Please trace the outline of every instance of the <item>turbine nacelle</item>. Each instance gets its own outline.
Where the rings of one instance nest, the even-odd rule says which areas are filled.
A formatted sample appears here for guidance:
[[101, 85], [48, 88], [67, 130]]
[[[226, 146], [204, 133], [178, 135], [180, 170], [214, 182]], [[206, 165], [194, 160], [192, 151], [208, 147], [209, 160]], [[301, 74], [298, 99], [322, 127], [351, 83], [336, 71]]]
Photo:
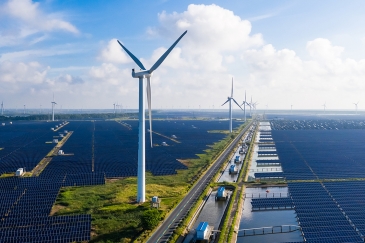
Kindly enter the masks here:
[[148, 78], [152, 76], [152, 72], [149, 71], [151, 70], [142, 70], [139, 72], [135, 72], [135, 69], [132, 69], [132, 77], [135, 78]]

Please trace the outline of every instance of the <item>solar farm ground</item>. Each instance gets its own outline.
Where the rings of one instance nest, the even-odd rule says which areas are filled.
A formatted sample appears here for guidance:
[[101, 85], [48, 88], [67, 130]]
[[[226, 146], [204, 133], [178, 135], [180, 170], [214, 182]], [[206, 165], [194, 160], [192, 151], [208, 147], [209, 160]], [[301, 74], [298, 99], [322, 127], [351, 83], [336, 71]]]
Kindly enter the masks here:
[[[124, 121], [120, 123], [113, 121], [72, 121], [59, 132], [65, 130], [74, 131], [62, 148], [68, 156], [55, 156], [38, 177], [21, 178], [9, 177], [0, 179], [1, 209], [0, 242], [24, 242], [37, 240], [45, 242], [71, 242], [75, 241], [108, 242], [129, 242], [139, 237], [143, 238], [145, 229], [141, 223], [142, 212], [149, 208], [149, 203], [138, 205], [134, 203], [136, 195], [136, 182], [137, 158], [138, 121]], [[185, 121], [155, 121], [153, 130], [159, 133], [153, 135], [154, 148], [147, 147], [146, 155], [147, 178], [147, 201], [156, 194], [162, 198], [161, 217], [180, 200], [197, 177], [232, 138], [219, 131], [226, 129], [228, 122], [212, 121]], [[59, 123], [35, 122], [20, 122], [0, 127], [0, 173], [4, 175], [21, 167], [32, 170], [43, 157], [53, 148], [54, 144], [46, 143], [59, 134], [49, 129]], [[169, 146], [161, 146], [162, 142], [166, 142]], [[234, 123], [235, 128], [243, 123]], [[212, 147], [206, 147], [220, 141]]]
[[[271, 133], [282, 168], [284, 172], [275, 172], [275, 176], [285, 178], [288, 183], [290, 200], [254, 200], [255, 207], [266, 208], [282, 208], [286, 207], [295, 209], [297, 217], [305, 242], [364, 242], [365, 230], [364, 212], [365, 200], [364, 190], [365, 186], [365, 122], [361, 120], [347, 120], [343, 118], [342, 120], [325, 120], [311, 119], [279, 120], [271, 121]], [[257, 175], [263, 176], [264, 172]], [[268, 177], [271, 173], [265, 173]]]

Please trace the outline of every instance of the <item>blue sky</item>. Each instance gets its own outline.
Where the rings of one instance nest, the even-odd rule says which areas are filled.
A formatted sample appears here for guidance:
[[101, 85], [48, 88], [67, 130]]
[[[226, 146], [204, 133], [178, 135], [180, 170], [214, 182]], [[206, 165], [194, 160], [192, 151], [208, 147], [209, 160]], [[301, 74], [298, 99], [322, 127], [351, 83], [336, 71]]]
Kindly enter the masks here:
[[231, 77], [235, 80], [235, 98], [240, 102], [244, 100], [244, 91], [264, 108], [267, 104], [269, 108], [288, 109], [292, 103], [294, 109], [322, 109], [322, 104], [326, 103], [328, 109], [354, 109], [353, 103], [359, 101], [359, 110], [365, 102], [364, 94], [365, 84], [365, 28], [364, 1], [294, 0], [288, 1], [270, 0], [240, 1], [148, 1], [144, 0], [126, 1], [62, 1], [0, 0], [0, 98], [7, 108], [21, 107], [26, 103], [28, 108], [49, 107], [53, 92], [60, 108], [111, 108], [115, 101], [127, 108], [136, 108], [138, 104], [137, 92], [138, 86], [137, 80], [131, 77], [130, 70], [136, 66], [117, 44], [117, 38], [149, 68], [186, 28], [188, 33], [154, 74], [152, 81], [153, 108], [206, 108], [219, 107], [229, 94]]

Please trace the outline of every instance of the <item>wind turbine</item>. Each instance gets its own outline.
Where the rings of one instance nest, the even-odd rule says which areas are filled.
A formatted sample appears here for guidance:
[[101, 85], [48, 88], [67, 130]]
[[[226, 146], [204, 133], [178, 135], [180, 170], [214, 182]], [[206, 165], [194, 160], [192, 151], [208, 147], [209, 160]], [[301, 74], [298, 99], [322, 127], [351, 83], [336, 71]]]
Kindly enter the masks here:
[[116, 114], [116, 103], [115, 102], [113, 103], [114, 109], [114, 114]]
[[[259, 103], [258, 102], [254, 102], [254, 103], [251, 103], [252, 109], [254, 114], [256, 115], [256, 107]], [[251, 101], [252, 102], [252, 98]]]
[[251, 100], [249, 104], [248, 102], [248, 104], [250, 108], [250, 115], [252, 119], [252, 110], [254, 105], [252, 101], [252, 97], [251, 95]]
[[324, 107], [324, 114], [326, 110], [326, 104], [325, 102], [322, 106]]
[[51, 102], [52, 106], [52, 121], [54, 121], [54, 107], [57, 103], [54, 101], [54, 93], [53, 95], [53, 101]]
[[24, 105], [23, 115], [24, 114], [25, 116], [25, 109], [26, 105]]
[[245, 98], [242, 104], [241, 105], [241, 106], [244, 105], [244, 121], [246, 121], [246, 107], [245, 109], [246, 105], [250, 106], [250, 105], [246, 100], [246, 90], [245, 92]]
[[147, 80], [147, 95], [149, 116], [149, 120], [150, 142], [152, 148], [152, 128], [151, 105], [151, 78], [152, 74], [161, 64], [181, 39], [187, 32], [186, 30], [173, 44], [156, 62], [148, 71], [146, 69], [138, 58], [133, 55], [128, 49], [123, 46], [121, 42], [117, 41], [124, 50], [133, 60], [141, 70], [137, 72], [132, 68], [132, 78], [139, 78], [139, 132], [138, 165], [138, 179], [137, 198], [137, 202], [141, 203], [145, 201], [145, 115], [144, 113], [145, 109], [145, 105], [143, 93], [144, 86], [143, 79], [146, 78]]
[[232, 82], [231, 95], [232, 96], [228, 97], [226, 102], [222, 104], [222, 106], [228, 102], [229, 102], [229, 130], [231, 134], [232, 132], [232, 100], [236, 103], [238, 107], [240, 107], [241, 110], [243, 110], [242, 108], [236, 101], [233, 97], [233, 79], [232, 77]]
[[4, 111], [4, 107], [3, 102], [2, 100], [1, 107], [1, 115], [3, 115]]
[[358, 105], [359, 101], [356, 103], [352, 103], [355, 105], [356, 115], [358, 110]]

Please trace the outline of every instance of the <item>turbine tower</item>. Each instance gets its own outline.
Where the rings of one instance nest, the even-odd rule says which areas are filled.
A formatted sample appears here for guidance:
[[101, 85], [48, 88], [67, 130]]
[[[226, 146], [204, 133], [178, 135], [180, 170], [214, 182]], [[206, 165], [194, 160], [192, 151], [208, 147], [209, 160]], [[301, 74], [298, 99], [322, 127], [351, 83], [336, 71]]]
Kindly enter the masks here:
[[325, 102], [322, 106], [324, 107], [324, 114], [326, 110], [326, 104]]
[[54, 107], [57, 103], [54, 101], [54, 93], [53, 95], [53, 101], [51, 102], [52, 106], [52, 121], [54, 121]]
[[254, 105], [252, 101], [252, 97], [251, 95], [251, 100], [249, 104], [248, 102], [248, 104], [250, 108], [250, 115], [252, 119], [252, 113], [253, 105]]
[[25, 116], [25, 109], [26, 105], [24, 105], [23, 115], [24, 114]]
[[358, 105], [359, 101], [356, 103], [352, 103], [355, 105], [355, 109], [356, 115], [358, 110]]
[[4, 113], [4, 107], [3, 102], [2, 100], [1, 107], [1, 115], [5, 114]]
[[246, 105], [250, 106], [250, 105], [246, 100], [246, 90], [245, 92], [245, 98], [242, 104], [241, 105], [241, 106], [244, 105], [244, 120], [246, 123], [246, 107], [245, 109]]
[[128, 49], [123, 46], [121, 42], [117, 41], [124, 50], [133, 60], [141, 70], [136, 72], [132, 68], [132, 78], [139, 78], [139, 132], [138, 165], [138, 179], [137, 198], [137, 202], [141, 203], [145, 201], [145, 113], [145, 105], [143, 93], [144, 93], [144, 84], [143, 79], [146, 78], [147, 80], [147, 95], [149, 116], [149, 120], [150, 142], [152, 148], [152, 128], [151, 105], [151, 86], [150, 84], [153, 71], [157, 69], [181, 39], [187, 32], [186, 30], [173, 44], [156, 62], [148, 71], [146, 69], [138, 58], [133, 55]]
[[114, 114], [116, 114], [116, 105], [115, 101], [113, 105], [114, 107]]
[[[255, 115], [256, 116], [257, 115], [256, 108], [256, 106], [260, 103], [257, 102], [255, 102], [251, 104], [252, 106], [253, 112]], [[251, 101], [252, 103], [252, 100]]]
[[229, 102], [229, 130], [231, 134], [232, 132], [232, 100], [236, 103], [238, 107], [240, 107], [241, 110], [243, 110], [242, 108], [236, 101], [233, 97], [233, 77], [232, 79], [231, 96], [227, 98], [227, 101], [226, 102], [222, 104], [222, 106], [228, 102]]

